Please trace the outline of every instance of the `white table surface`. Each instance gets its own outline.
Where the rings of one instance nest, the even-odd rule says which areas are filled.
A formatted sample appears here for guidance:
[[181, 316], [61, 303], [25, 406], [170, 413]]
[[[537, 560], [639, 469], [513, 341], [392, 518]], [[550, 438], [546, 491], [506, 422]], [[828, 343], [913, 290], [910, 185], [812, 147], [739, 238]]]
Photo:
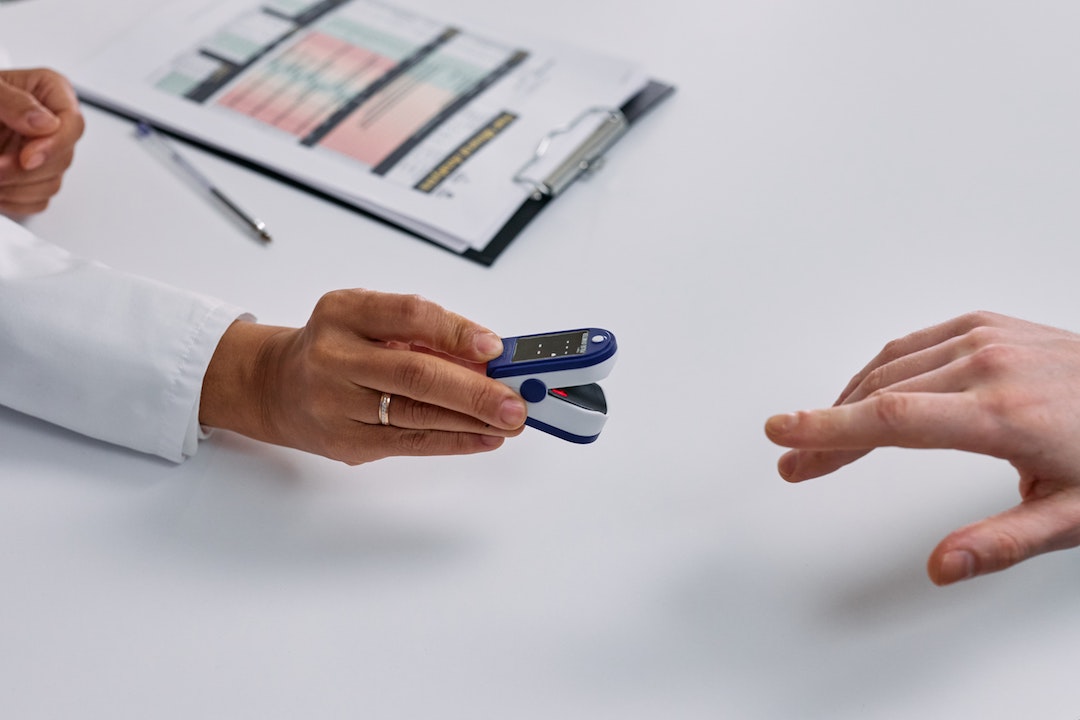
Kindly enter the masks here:
[[[444, 459], [393, 459], [355, 468], [220, 432], [180, 466], [89, 440], [0, 408], [0, 713], [7, 718], [494, 718], [505, 719], [770, 718], [1080, 718], [1080, 551], [1041, 557], [1001, 574], [941, 590], [924, 575], [926, 555], [949, 530], [1016, 503], [1015, 472], [1004, 462], [947, 451], [882, 450], [831, 477], [790, 487], [774, 471], [779, 451], [764, 438], [761, 425], [771, 413], [829, 404], [851, 375], [893, 337], [978, 307], [1080, 329], [1080, 48], [1076, 2], [822, 1], [624, 3], [616, 0], [550, 0], [546, 3], [414, 0], [421, 10], [477, 16], [507, 34], [525, 25], [638, 60], [679, 92], [618, 144], [602, 171], [548, 208], [488, 269], [194, 149], [187, 155], [272, 227], [274, 244], [259, 248], [136, 144], [128, 124], [94, 110], [60, 197], [28, 226], [74, 252], [241, 304], [271, 323], [302, 324], [320, 293], [343, 286], [420, 293], [508, 335], [592, 324], [615, 330], [622, 354], [605, 386], [612, 415], [598, 443], [578, 447], [530, 430], [494, 454]], [[146, 0], [18, 0], [0, 6], [0, 40], [23, 65], [47, 63], [62, 70], [157, 4]]]

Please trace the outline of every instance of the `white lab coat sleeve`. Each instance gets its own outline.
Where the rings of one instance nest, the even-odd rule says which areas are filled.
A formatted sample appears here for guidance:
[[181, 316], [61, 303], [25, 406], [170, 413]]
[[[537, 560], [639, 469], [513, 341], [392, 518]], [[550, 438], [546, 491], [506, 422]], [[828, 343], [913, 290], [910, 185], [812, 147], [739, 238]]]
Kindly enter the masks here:
[[89, 436], [178, 462], [195, 452], [201, 432], [198, 422], [199, 397], [206, 368], [223, 333], [237, 318], [251, 318], [233, 306], [79, 258], [38, 238], [20, 225], [0, 215], [0, 404]]

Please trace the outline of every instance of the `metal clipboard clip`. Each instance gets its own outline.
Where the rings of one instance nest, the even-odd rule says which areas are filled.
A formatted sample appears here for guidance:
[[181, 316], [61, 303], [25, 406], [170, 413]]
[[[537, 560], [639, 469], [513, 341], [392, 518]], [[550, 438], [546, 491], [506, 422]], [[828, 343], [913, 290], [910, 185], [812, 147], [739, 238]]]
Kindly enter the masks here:
[[[513, 177], [514, 182], [529, 187], [535, 200], [556, 196], [581, 175], [597, 171], [603, 165], [603, 154], [628, 130], [629, 124], [620, 109], [603, 107], [594, 107], [584, 111], [571, 121], [550, 131], [541, 139], [531, 159], [527, 161]], [[542, 160], [558, 137], [573, 132], [589, 118], [603, 114], [603, 119], [596, 129], [561, 162], [541, 180], [528, 176], [529, 171]]]

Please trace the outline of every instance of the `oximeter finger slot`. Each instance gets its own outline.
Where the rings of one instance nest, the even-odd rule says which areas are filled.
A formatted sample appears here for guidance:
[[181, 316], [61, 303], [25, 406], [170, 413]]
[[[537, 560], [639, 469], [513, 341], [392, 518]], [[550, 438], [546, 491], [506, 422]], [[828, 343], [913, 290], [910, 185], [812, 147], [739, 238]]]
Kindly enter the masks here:
[[602, 388], [597, 384], [591, 383], [586, 385], [550, 389], [547, 394], [555, 399], [570, 403], [585, 409], [606, 414], [607, 410], [606, 398]]

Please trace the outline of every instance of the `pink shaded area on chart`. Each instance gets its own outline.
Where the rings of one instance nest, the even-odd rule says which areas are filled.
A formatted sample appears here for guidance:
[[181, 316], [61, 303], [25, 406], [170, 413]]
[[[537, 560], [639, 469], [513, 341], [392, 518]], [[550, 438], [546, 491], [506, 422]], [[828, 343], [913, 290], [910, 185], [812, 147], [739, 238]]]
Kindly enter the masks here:
[[[408, 88], [413, 81], [406, 76], [395, 81], [375, 95], [341, 122], [319, 142], [320, 146], [342, 153], [372, 166], [376, 165], [456, 97], [450, 92], [429, 84], [421, 84]], [[401, 93], [401, 97], [394, 97], [396, 93]]]
[[322, 33], [313, 32], [302, 39], [273, 61], [242, 76], [239, 82], [218, 100], [218, 104], [253, 118], [298, 137], [303, 137], [320, 124], [350, 98], [388, 71], [395, 64], [393, 60]]

